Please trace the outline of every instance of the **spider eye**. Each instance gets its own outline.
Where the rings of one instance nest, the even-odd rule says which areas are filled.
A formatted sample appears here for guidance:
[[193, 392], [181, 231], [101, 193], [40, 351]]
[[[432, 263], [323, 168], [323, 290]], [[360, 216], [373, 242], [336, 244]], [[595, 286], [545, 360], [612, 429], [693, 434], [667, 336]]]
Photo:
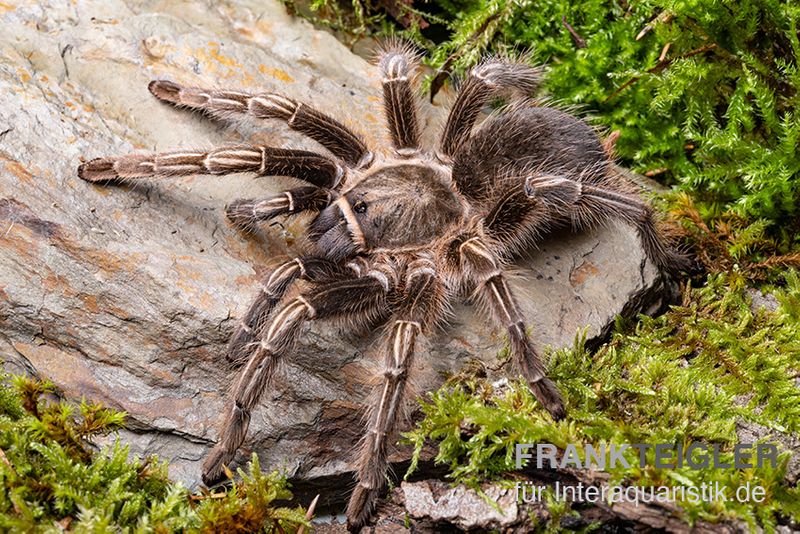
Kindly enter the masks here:
[[367, 204], [362, 200], [358, 200], [354, 205], [353, 208], [354, 212], [358, 213], [362, 213], [366, 212], [367, 208]]

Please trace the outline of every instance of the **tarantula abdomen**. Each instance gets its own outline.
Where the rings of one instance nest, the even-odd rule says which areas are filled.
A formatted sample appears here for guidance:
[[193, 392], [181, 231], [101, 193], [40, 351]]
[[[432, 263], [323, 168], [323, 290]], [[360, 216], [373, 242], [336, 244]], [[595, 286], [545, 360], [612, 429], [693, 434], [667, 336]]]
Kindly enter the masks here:
[[[490, 117], [480, 130], [473, 135], [455, 155], [453, 165], [453, 175], [465, 195], [478, 201], [486, 201], [497, 195], [498, 191], [489, 187], [515, 187], [524, 181], [524, 176], [534, 171], [563, 175], [576, 180], [601, 181], [605, 179], [610, 163], [597, 133], [584, 122], [565, 112], [554, 108], [526, 106], [514, 108], [508, 113]], [[482, 175], [501, 178], [494, 181], [481, 180]], [[501, 179], [508, 176], [512, 181]]]

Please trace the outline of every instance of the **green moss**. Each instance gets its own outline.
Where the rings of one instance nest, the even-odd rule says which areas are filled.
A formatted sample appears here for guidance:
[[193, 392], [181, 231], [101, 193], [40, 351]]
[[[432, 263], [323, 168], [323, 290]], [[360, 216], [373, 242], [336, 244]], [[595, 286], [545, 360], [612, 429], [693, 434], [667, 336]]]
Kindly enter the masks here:
[[166, 466], [153, 457], [142, 460], [130, 457], [128, 448], [117, 442], [97, 453], [91, 443], [93, 437], [105, 435], [122, 426], [125, 414], [83, 401], [76, 409], [63, 402], [50, 402], [44, 398], [54, 390], [52, 384], [23, 377], [12, 377], [13, 387], [8, 387], [9, 377], [0, 377], [3, 385], [0, 389], [0, 531], [25, 532], [56, 532], [64, 529], [79, 532], [290, 532], [307, 523], [304, 510], [275, 507], [274, 500], [292, 498], [285, 479], [277, 473], [261, 474], [257, 456], [253, 456], [248, 472], [239, 471], [241, 480], [224, 493], [193, 495], [180, 484], [169, 480]]
[[[731, 462], [733, 445], [737, 443], [736, 421], [750, 422], [779, 433], [800, 436], [800, 389], [795, 382], [800, 372], [800, 330], [798, 326], [800, 279], [792, 272], [788, 288], [777, 292], [780, 305], [776, 311], [751, 310], [748, 294], [740, 276], [710, 276], [707, 287], [687, 290], [684, 302], [659, 318], [643, 317], [630, 333], [620, 324], [612, 339], [595, 354], [588, 353], [579, 339], [574, 349], [552, 353], [549, 372], [565, 395], [569, 414], [566, 420], [554, 424], [521, 382], [497, 392], [482, 378], [452, 381], [423, 402], [424, 419], [406, 436], [420, 453], [423, 443], [433, 441], [438, 445], [437, 462], [447, 464], [454, 480], [475, 485], [481, 480], [507, 477], [514, 468], [514, 448], [517, 443], [551, 443], [561, 448], [569, 444], [671, 443], [687, 445], [691, 442], [720, 443], [725, 451], [721, 458]], [[781, 454], [778, 468], [742, 469], [655, 469], [652, 451], [648, 452], [649, 466], [642, 469], [632, 460], [630, 468], [611, 467], [611, 482], [647, 486], [697, 485], [717, 482], [731, 489], [748, 482], [766, 487], [766, 502], [682, 503], [686, 521], [739, 518], [750, 524], [774, 529], [778, 514], [800, 520], [800, 487], [789, 487], [783, 481], [789, 453]]]

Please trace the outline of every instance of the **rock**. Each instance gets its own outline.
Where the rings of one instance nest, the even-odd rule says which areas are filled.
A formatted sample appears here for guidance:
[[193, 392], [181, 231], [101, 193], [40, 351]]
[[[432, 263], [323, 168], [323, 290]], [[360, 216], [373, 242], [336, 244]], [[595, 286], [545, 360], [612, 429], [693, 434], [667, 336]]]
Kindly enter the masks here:
[[797, 485], [800, 480], [800, 439], [791, 433], [776, 429], [771, 429], [755, 422], [737, 419], [736, 424], [737, 442], [745, 444], [763, 443], [772, 444], [778, 448], [779, 454], [790, 452], [784, 475], [784, 480], [789, 488]]
[[483, 496], [473, 489], [460, 485], [452, 487], [442, 481], [422, 481], [413, 483], [403, 482], [401, 486], [405, 507], [409, 515], [415, 519], [426, 519], [436, 523], [447, 523], [468, 531], [473, 530], [483, 531], [507, 528], [520, 521], [515, 488], [504, 488], [497, 485], [488, 485], [482, 489]]
[[[390, 534], [407, 531], [423, 534], [446, 532], [500, 532], [511, 534], [557, 529], [561, 531], [582, 531], [602, 525], [601, 530], [611, 532], [657, 532], [705, 534], [719, 533], [744, 534], [751, 531], [745, 521], [730, 519], [712, 523], [699, 519], [688, 525], [681, 510], [673, 503], [617, 501], [611, 504], [599, 499], [592, 502], [573, 500], [569, 493], [558, 495], [551, 493], [549, 497], [535, 492], [534, 488], [549, 486], [551, 491], [556, 480], [565, 488], [575, 488], [579, 483], [584, 488], [594, 487], [599, 495], [609, 483], [608, 473], [568, 469], [554, 470], [527, 470], [524, 476], [518, 476], [513, 485], [507, 482], [483, 483], [479, 492], [462, 484], [455, 485], [437, 479], [403, 482], [399, 488], [394, 488], [376, 509], [374, 524], [363, 531], [372, 534]], [[315, 532], [319, 534], [338, 534], [347, 532], [342, 518], [330, 516], [318, 516], [314, 518]]]
[[[232, 130], [157, 102], [146, 90], [150, 79], [165, 78], [188, 84], [277, 91], [311, 103], [355, 125], [374, 147], [383, 142], [379, 81], [373, 68], [330, 36], [288, 16], [274, 0], [203, 1], [29, 0], [1, 6], [0, 132], [0, 353], [11, 370], [32, 372], [53, 380], [68, 399], [88, 397], [128, 412], [129, 429], [120, 434], [136, 454], [156, 453], [169, 462], [172, 475], [192, 485], [198, 483], [201, 459], [218, 436], [218, 423], [230, 377], [223, 363], [224, 348], [236, 318], [245, 310], [261, 272], [291, 252], [305, 221], [275, 224], [255, 239], [242, 236], [226, 224], [222, 206], [239, 197], [264, 196], [279, 190], [286, 181], [239, 175], [222, 178], [197, 176], [126, 187], [97, 187], [77, 179], [76, 168], [82, 160], [131, 151], [217, 145], [245, 140], [283, 146], [316, 147], [278, 123], [242, 123]], [[324, 325], [313, 325], [254, 415], [244, 455], [256, 450], [267, 468], [285, 468], [296, 479], [346, 476], [350, 454], [361, 433], [361, 410], [380, 356], [378, 334], [358, 337]], [[538, 345], [569, 346], [581, 328], [592, 340], [607, 330], [616, 316], [658, 307], [663, 283], [643, 255], [633, 229], [615, 226], [582, 235], [557, 234], [519, 264], [518, 288]], [[470, 356], [494, 363], [505, 337], [467, 307], [458, 306], [451, 326], [422, 346], [415, 377], [420, 393], [438, 386], [444, 372], [456, 370]], [[424, 104], [431, 135], [445, 110]]]
[[750, 308], [754, 314], [758, 312], [758, 310], [763, 308], [768, 312], [774, 312], [778, 310], [780, 303], [773, 293], [765, 292], [755, 288], [746, 288], [747, 294], [751, 297]]

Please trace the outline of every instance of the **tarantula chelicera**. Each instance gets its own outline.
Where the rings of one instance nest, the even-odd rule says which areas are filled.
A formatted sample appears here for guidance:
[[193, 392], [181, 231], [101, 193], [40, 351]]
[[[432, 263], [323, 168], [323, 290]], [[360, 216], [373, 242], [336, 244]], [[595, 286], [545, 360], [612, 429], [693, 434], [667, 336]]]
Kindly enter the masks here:
[[[308, 253], [278, 266], [267, 275], [231, 338], [228, 358], [241, 367], [226, 409], [219, 440], [202, 467], [206, 485], [219, 481], [245, 439], [252, 412], [272, 378], [279, 362], [291, 351], [306, 321], [339, 320], [351, 326], [388, 323], [384, 370], [357, 462], [357, 482], [347, 509], [348, 526], [355, 531], [368, 521], [386, 477], [388, 452], [413, 364], [416, 339], [442, 321], [453, 298], [466, 296], [482, 304], [492, 319], [508, 333], [512, 357], [537, 399], [555, 420], [565, 416], [564, 403], [527, 332], [516, 298], [507, 284], [506, 265], [540, 238], [548, 228], [565, 223], [580, 229], [617, 218], [636, 227], [648, 257], [661, 269], [676, 270], [686, 266], [683, 256], [669, 248], [657, 228], [652, 209], [617, 175], [595, 130], [566, 112], [527, 101], [540, 79], [540, 71], [519, 61], [488, 58], [472, 69], [461, 85], [436, 149], [422, 146], [413, 86], [416, 56], [404, 46], [388, 46], [379, 56], [385, 110], [392, 146], [386, 153], [373, 153], [359, 136], [324, 113], [284, 96], [184, 87], [168, 81], [152, 81], [148, 88], [161, 101], [226, 118], [236, 114], [278, 119], [327, 148], [326, 154], [264, 146], [250, 146], [104, 157], [80, 165], [79, 177], [94, 183], [150, 177], [248, 172], [297, 178], [305, 184], [268, 198], [239, 200], [226, 208], [229, 220], [244, 231], [277, 216], [314, 212], [308, 231]], [[512, 97], [513, 103], [471, 132], [483, 107], [499, 97]]]

